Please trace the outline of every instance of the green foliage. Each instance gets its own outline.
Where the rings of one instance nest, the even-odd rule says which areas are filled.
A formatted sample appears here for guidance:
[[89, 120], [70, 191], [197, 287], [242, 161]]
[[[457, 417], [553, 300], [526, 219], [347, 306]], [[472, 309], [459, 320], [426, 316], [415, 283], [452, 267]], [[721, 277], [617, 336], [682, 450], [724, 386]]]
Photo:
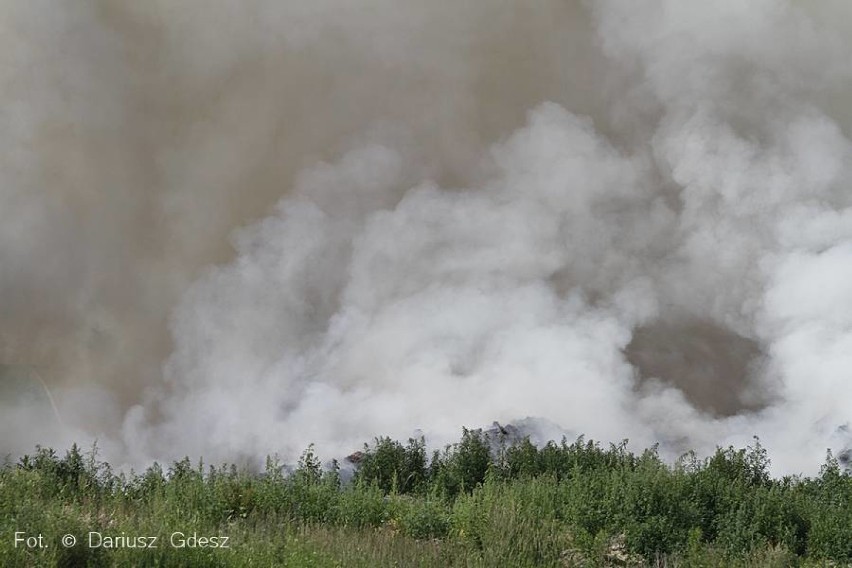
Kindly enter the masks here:
[[841, 472], [838, 462], [829, 452], [819, 478], [806, 482], [806, 491], [810, 498], [804, 505], [807, 511], [806, 518], [810, 527], [807, 535], [808, 541], [808, 549], [813, 551], [818, 558], [842, 561], [852, 564], [852, 474]]
[[423, 489], [427, 478], [425, 441], [422, 437], [418, 440], [410, 439], [405, 447], [400, 443], [389, 438], [377, 438], [372, 448], [365, 444], [363, 453], [355, 479], [368, 484], [375, 484], [385, 493], [396, 492], [404, 494], [419, 492]]
[[299, 459], [298, 466], [294, 474], [295, 482], [306, 485], [314, 485], [320, 482], [323, 471], [321, 461], [315, 454], [313, 445], [310, 445], [303, 453]]
[[[767, 454], [758, 441], [746, 449], [720, 448], [704, 461], [689, 453], [672, 466], [661, 461], [655, 447], [635, 456], [624, 443], [604, 447], [582, 438], [538, 447], [526, 440], [495, 450], [485, 433], [464, 429], [461, 440], [427, 459], [424, 440], [409, 440], [407, 446], [385, 437], [366, 447], [354, 480], [342, 484], [337, 462], [325, 468], [311, 445], [290, 474], [276, 458], [269, 458], [261, 475], [230, 466], [204, 467], [185, 458], [164, 468], [156, 463], [140, 474], [117, 475], [97, 460], [96, 449], [85, 455], [74, 445], [62, 458], [46, 447], [0, 468], [0, 527], [7, 536], [17, 531], [47, 535], [49, 547], [40, 549], [15, 548], [12, 537], [0, 541], [0, 553], [5, 565], [37, 566], [185, 565], [192, 566], [270, 565], [296, 566], [453, 565], [476, 566], [638, 566], [642, 565], [729, 566], [852, 565], [852, 478], [830, 453], [818, 477], [771, 479]], [[183, 549], [137, 550], [58, 546], [57, 537], [70, 532], [82, 540], [90, 531], [128, 535], [155, 534], [165, 538], [174, 529], [229, 536], [239, 550]]]
[[461, 492], [470, 492], [483, 483], [490, 469], [496, 467], [492, 459], [490, 445], [486, 436], [479, 430], [471, 430], [464, 428], [460, 443], [447, 447], [442, 454], [437, 452], [433, 456], [429, 469], [429, 480], [435, 492], [449, 499], [455, 498]]

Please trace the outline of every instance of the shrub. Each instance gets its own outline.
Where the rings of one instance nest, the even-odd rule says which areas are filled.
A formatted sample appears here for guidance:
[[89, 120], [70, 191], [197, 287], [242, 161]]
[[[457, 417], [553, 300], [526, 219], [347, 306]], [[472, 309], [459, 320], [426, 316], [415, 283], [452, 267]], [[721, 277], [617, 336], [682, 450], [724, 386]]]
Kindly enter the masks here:
[[363, 453], [355, 479], [370, 484], [374, 483], [385, 493], [397, 492], [403, 494], [415, 493], [423, 490], [427, 475], [426, 466], [425, 440], [421, 437], [419, 440], [409, 439], [407, 446], [403, 447], [400, 443], [389, 438], [377, 438], [372, 448], [365, 444]]

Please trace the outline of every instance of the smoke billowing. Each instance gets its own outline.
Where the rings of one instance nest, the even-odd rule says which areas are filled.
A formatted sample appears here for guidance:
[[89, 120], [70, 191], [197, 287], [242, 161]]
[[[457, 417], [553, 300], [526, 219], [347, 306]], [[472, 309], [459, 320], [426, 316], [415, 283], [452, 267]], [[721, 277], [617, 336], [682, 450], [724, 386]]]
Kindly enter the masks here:
[[[312, 441], [325, 456], [347, 452], [376, 435], [407, 436], [418, 429], [436, 444], [456, 437], [460, 428], [532, 417], [599, 439], [661, 444], [667, 455], [762, 438], [781, 472], [806, 470], [820, 463], [826, 448], [844, 449], [852, 414], [852, 124], [852, 11], [841, 1], [686, 2], [679, 0], [572, 2], [334, 1], [51, 2], [3, 4], [0, 180], [0, 351], [4, 382], [2, 451], [95, 439], [115, 459], [129, 463], [201, 454], [209, 461], [296, 455]], [[52, 395], [56, 411], [41, 402], [38, 382]]]

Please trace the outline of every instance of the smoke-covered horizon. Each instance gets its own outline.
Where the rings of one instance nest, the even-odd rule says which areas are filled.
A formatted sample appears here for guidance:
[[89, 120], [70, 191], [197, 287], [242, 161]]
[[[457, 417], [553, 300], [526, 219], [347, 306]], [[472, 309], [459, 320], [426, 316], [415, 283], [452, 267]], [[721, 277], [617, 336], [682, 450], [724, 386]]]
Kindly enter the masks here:
[[852, 104], [852, 9], [839, 0], [689, 3], [678, 0], [497, 2], [315, 0], [311, 2], [53, 2], [3, 3], [2, 184], [0, 191], [0, 380], [4, 380], [1, 452], [96, 439], [109, 459], [132, 465], [196, 454], [209, 461], [254, 460], [275, 452], [290, 460], [312, 442], [323, 455], [344, 455], [378, 434], [405, 438], [419, 430], [435, 445], [455, 439], [460, 429], [533, 417], [547, 430], [645, 446], [659, 442], [665, 456], [762, 439], [780, 472], [815, 471], [828, 449], [845, 450], [852, 416]]

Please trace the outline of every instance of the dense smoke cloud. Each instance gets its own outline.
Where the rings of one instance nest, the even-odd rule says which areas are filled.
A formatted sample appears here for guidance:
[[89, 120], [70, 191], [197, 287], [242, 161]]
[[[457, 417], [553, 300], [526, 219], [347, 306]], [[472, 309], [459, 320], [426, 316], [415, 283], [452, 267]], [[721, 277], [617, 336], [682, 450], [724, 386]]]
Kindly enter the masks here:
[[275, 451], [290, 459], [312, 441], [326, 455], [341, 455], [376, 435], [408, 436], [418, 429], [435, 445], [455, 438], [461, 428], [535, 417], [554, 430], [645, 446], [660, 441], [667, 456], [761, 437], [782, 472], [815, 468], [827, 448], [844, 449], [852, 408], [852, 205], [849, 89], [852, 85], [849, 9], [841, 2], [758, 1], [426, 2], [317, 0], [313, 2], [29, 2], [3, 5], [3, 185], [0, 191], [0, 346], [8, 384], [44, 383], [57, 405], [50, 421], [37, 408], [39, 386], [5, 407], [3, 450], [23, 451], [36, 442], [61, 444], [96, 437], [115, 459], [137, 464], [190, 454], [212, 459], [254, 459]]

